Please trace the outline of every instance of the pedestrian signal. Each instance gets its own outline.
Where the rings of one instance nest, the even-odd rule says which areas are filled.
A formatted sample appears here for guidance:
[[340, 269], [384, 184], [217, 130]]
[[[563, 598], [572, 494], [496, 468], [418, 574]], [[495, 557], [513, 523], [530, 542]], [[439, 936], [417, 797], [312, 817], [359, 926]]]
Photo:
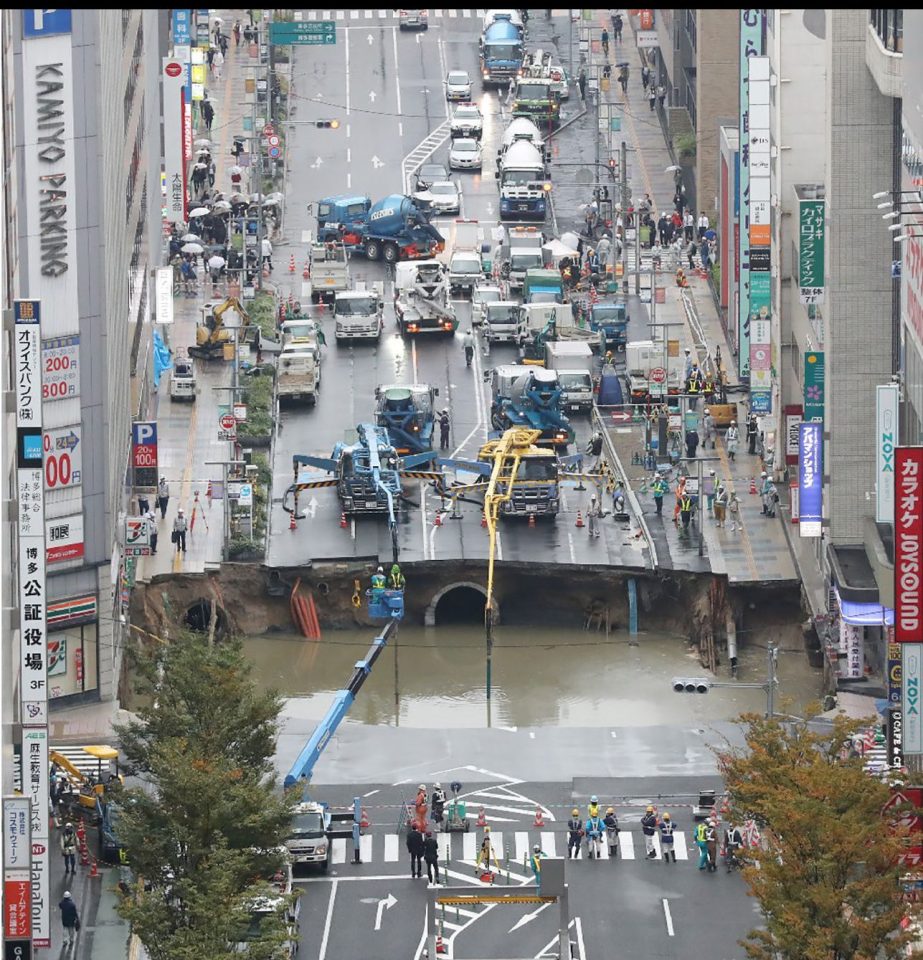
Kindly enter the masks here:
[[673, 678], [672, 683], [674, 692], [681, 693], [695, 693], [704, 694], [708, 693], [711, 686], [711, 681], [706, 678]]
[[331, 120], [319, 120], [315, 121], [315, 126], [318, 128], [322, 128], [337, 129], [340, 125], [339, 119], [333, 119]]

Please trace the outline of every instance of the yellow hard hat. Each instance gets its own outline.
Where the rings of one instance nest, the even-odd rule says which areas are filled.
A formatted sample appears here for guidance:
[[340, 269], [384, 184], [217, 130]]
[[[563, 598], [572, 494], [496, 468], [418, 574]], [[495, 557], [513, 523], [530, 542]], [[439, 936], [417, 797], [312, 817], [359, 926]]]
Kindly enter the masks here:
[[614, 812], [614, 808], [610, 806], [610, 807], [607, 808], [607, 814], [613, 814]]
[[646, 810], [646, 812], [650, 813], [654, 811], [654, 810], [653, 806], [649, 805]]
[[572, 811], [572, 816], [579, 816], [579, 809], [575, 807]]
[[485, 834], [490, 832], [490, 827], [489, 825], [484, 827], [484, 832]]
[[665, 820], [669, 820], [671, 819], [671, 815], [667, 812], [666, 811], [663, 815], [663, 819]]

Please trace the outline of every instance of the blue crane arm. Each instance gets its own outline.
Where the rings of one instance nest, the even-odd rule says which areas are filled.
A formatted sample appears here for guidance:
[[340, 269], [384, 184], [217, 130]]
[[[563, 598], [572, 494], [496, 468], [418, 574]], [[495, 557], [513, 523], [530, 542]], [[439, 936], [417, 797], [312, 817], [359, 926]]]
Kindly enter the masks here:
[[336, 471], [337, 461], [333, 459], [314, 456], [300, 455], [296, 454], [292, 456], [293, 466], [297, 469], [298, 466], [311, 466], [331, 472]]
[[397, 519], [395, 514], [393, 494], [386, 484], [382, 480], [382, 471], [375, 426], [367, 424], [360, 424], [358, 428], [360, 435], [365, 436], [368, 452], [370, 469], [376, 489], [381, 491], [385, 497], [388, 509], [388, 521], [392, 540], [393, 562], [398, 562], [398, 548]]
[[316, 764], [329, 741], [348, 712], [365, 680], [397, 626], [397, 621], [392, 619], [385, 624], [380, 633], [373, 641], [364, 660], [357, 661], [354, 672], [345, 689], [336, 692], [333, 702], [327, 712], [294, 762], [284, 780], [284, 787], [289, 788], [301, 781], [309, 780]]

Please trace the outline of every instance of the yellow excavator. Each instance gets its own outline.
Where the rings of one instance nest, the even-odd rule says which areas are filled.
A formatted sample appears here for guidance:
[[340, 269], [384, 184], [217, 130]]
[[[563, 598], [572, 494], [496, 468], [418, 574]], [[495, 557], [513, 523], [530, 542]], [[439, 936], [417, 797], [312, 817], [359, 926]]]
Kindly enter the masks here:
[[196, 344], [188, 349], [189, 355], [197, 359], [209, 360], [224, 358], [224, 345], [233, 343], [233, 332], [226, 324], [224, 317], [228, 310], [234, 310], [240, 317], [238, 335], [239, 340], [243, 340], [243, 331], [250, 325], [250, 317], [240, 301], [237, 297], [229, 297], [215, 307], [205, 306], [205, 322], [198, 326], [196, 332]]
[[63, 773], [69, 787], [61, 794], [61, 801], [72, 815], [91, 816], [97, 812], [97, 801], [105, 798], [105, 794], [109, 783], [114, 779], [120, 783], [124, 781], [118, 767], [118, 752], [115, 748], [105, 745], [90, 745], [83, 747], [83, 752], [97, 760], [97, 773], [95, 777], [84, 773], [65, 756], [57, 751], [52, 751], [49, 756], [53, 777]]

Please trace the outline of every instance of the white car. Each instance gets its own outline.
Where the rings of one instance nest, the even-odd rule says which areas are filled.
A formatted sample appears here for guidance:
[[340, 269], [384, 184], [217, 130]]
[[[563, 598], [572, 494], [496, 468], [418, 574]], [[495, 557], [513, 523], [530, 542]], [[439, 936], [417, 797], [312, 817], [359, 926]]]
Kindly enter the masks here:
[[419, 10], [415, 9], [413, 10], [399, 10], [399, 27], [401, 30], [412, 27], [425, 30], [428, 30], [428, 9]]
[[479, 326], [483, 323], [488, 304], [503, 301], [503, 292], [500, 287], [492, 284], [478, 284], [472, 292], [472, 322], [473, 326]]
[[446, 99], [450, 101], [468, 101], [471, 97], [471, 81], [469, 75], [466, 71], [452, 70], [447, 73], [445, 82], [446, 90]]
[[464, 103], [456, 107], [451, 120], [450, 129], [452, 137], [468, 137], [476, 139], [481, 139], [483, 124], [482, 115], [477, 105], [472, 103]]
[[450, 180], [434, 182], [426, 191], [415, 193], [413, 198], [428, 206], [436, 213], [460, 213], [460, 194], [457, 184]]
[[451, 141], [449, 160], [450, 169], [456, 170], [471, 169], [478, 170], [482, 169], [482, 154], [481, 147], [478, 141], [470, 138], [458, 138]]

